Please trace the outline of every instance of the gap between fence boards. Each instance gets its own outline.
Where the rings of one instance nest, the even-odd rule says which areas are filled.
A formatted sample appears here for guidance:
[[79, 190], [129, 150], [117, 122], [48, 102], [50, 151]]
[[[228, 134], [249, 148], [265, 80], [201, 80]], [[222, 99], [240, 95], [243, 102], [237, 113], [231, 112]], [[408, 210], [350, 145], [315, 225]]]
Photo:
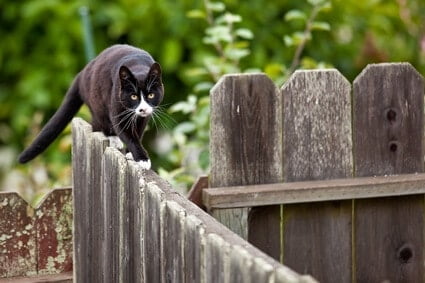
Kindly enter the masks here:
[[406, 195], [421, 194], [425, 193], [425, 173], [410, 174], [354, 178], [314, 181], [308, 181], [272, 184], [241, 186], [218, 188], [209, 188], [203, 190], [203, 202], [208, 210], [216, 209], [261, 206], [270, 205], [325, 201], [355, 199], [374, 198]]

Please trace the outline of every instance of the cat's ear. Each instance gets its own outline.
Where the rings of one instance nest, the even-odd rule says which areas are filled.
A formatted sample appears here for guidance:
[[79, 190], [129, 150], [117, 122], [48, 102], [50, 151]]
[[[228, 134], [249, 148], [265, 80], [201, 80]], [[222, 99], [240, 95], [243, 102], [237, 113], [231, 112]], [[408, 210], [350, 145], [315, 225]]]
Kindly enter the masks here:
[[162, 73], [160, 64], [156, 62], [155, 63], [154, 62], [150, 68], [149, 72], [148, 77], [155, 78], [153, 79], [157, 80], [161, 81], [161, 73]]
[[135, 78], [131, 71], [125, 66], [121, 66], [119, 70], [119, 75], [121, 82], [123, 86], [127, 84], [130, 82], [134, 84], [135, 82]]

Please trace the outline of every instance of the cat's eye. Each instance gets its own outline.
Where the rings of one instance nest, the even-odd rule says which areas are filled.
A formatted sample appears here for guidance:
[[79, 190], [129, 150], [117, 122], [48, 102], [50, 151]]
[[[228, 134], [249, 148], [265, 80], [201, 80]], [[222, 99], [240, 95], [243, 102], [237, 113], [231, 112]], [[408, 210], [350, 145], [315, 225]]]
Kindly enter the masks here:
[[130, 98], [133, 100], [138, 100], [138, 96], [134, 94], [132, 94]]
[[148, 99], [153, 99], [155, 96], [155, 94], [153, 93], [149, 93], [147, 96]]

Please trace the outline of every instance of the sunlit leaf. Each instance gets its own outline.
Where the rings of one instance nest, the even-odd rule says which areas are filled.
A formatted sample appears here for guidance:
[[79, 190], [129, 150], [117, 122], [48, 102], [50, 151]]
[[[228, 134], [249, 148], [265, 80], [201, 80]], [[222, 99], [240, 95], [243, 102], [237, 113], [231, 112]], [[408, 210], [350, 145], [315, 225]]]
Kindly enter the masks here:
[[314, 22], [313, 22], [311, 26], [312, 30], [316, 30], [327, 31], [331, 30], [331, 27], [329, 23], [325, 22], [322, 22], [316, 21]]
[[291, 10], [286, 13], [284, 18], [285, 20], [285, 21], [302, 20], [306, 20], [307, 17], [305, 13], [299, 10]]
[[225, 8], [226, 8], [224, 3], [220, 2], [207, 2], [207, 9], [211, 10], [215, 12], [221, 12], [225, 10]]
[[186, 15], [188, 18], [197, 19], [205, 19], [206, 17], [206, 15], [204, 11], [195, 9], [196, 10], [191, 10], [186, 13]]
[[244, 39], [253, 39], [254, 37], [254, 35], [251, 30], [243, 28], [239, 28], [241, 29], [237, 29], [235, 33], [236, 33], [236, 35]]

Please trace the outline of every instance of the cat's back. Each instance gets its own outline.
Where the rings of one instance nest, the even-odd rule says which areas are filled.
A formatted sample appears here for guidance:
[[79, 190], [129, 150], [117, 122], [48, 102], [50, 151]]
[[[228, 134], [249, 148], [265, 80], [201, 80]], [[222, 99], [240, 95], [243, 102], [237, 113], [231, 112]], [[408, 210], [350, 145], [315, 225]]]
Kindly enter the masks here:
[[92, 71], [92, 69], [96, 69], [97, 72], [108, 71], [112, 71], [122, 65], [125, 61], [138, 60], [147, 64], [152, 64], [154, 61], [149, 53], [139, 48], [128, 45], [122, 44], [118, 44], [110, 47], [104, 50], [93, 60], [86, 66], [87, 71]]

